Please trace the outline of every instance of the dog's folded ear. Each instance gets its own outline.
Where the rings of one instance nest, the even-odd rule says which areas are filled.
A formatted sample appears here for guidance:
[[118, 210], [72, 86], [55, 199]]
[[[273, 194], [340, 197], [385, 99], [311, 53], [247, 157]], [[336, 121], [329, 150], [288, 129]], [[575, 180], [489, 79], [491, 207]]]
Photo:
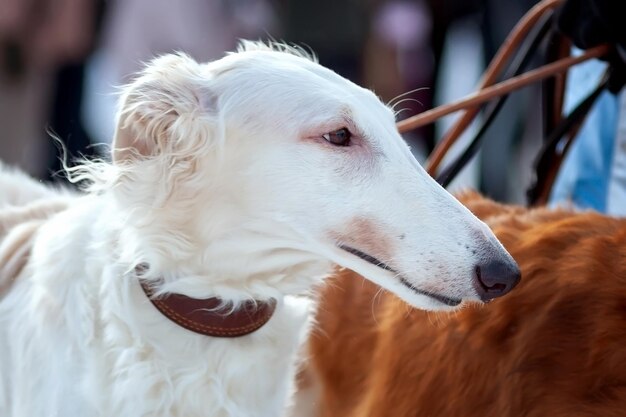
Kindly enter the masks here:
[[164, 154], [175, 155], [197, 155], [213, 145], [219, 130], [217, 126], [219, 121], [218, 98], [211, 90], [212, 77], [207, 68], [184, 54], [169, 54], [157, 58], [148, 64], [138, 78], [126, 86], [121, 97], [116, 131], [113, 146], [113, 162], [119, 163], [138, 158], [147, 158]]

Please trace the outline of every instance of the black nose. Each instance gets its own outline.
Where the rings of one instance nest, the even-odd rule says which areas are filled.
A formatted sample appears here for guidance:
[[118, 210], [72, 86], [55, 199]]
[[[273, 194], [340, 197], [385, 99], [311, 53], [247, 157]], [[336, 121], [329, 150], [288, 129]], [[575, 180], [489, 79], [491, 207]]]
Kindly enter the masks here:
[[521, 278], [521, 274], [518, 267], [514, 262], [506, 260], [491, 260], [475, 266], [475, 282], [474, 286], [478, 294], [482, 301], [486, 302], [494, 298], [504, 295], [513, 289], [517, 285]]

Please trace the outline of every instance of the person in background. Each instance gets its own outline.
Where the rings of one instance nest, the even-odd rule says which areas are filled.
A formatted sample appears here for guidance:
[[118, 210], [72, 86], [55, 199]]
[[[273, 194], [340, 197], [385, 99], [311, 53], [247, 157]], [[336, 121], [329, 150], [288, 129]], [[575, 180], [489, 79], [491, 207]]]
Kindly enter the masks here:
[[601, 95], [582, 126], [578, 136], [569, 151], [558, 174], [550, 196], [550, 205], [571, 205], [583, 209], [592, 209], [609, 214], [622, 216], [626, 215], [626, 92], [621, 88], [626, 74], [626, 26], [623, 21], [626, 11], [626, 2], [613, 0], [567, 0], [559, 11], [558, 26], [562, 33], [569, 37], [577, 48], [584, 49], [607, 43], [615, 46], [613, 54], [604, 62], [592, 62], [576, 67], [569, 72], [566, 95], [565, 110], [569, 111], [593, 89], [609, 64], [612, 68], [613, 74], [609, 89]]
[[83, 136], [75, 116], [80, 108], [80, 92], [76, 93], [76, 83], [80, 83], [81, 65], [92, 49], [96, 39], [97, 24], [103, 1], [85, 0], [0, 0], [0, 158], [6, 163], [19, 166], [33, 175], [42, 178], [48, 177], [48, 160], [57, 158], [49, 156], [55, 153], [50, 137], [46, 135], [46, 127], [51, 131], [58, 130], [58, 135], [68, 140], [68, 146], [79, 149], [89, 141]]

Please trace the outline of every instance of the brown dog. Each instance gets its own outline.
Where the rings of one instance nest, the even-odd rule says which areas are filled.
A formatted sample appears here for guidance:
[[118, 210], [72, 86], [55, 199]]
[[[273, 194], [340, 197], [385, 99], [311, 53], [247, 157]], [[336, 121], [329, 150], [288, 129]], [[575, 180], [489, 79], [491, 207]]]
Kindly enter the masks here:
[[322, 417], [443, 416], [483, 417], [621, 416], [626, 415], [626, 221], [602, 216], [598, 214], [526, 209], [496, 204], [475, 194], [466, 194], [461, 199], [475, 214], [487, 222], [518, 263], [522, 272], [522, 283], [509, 295], [485, 306], [470, 305], [456, 314], [438, 314], [412, 309], [389, 293], [378, 293], [378, 288], [348, 271], [341, 273], [323, 292], [318, 317], [319, 325], [311, 340], [311, 375], [320, 384], [319, 413]]

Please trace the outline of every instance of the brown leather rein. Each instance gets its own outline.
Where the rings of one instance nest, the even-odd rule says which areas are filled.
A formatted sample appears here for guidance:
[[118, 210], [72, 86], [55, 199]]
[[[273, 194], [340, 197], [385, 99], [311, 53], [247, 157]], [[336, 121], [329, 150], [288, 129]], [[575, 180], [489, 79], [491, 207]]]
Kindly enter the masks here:
[[258, 330], [270, 320], [276, 308], [277, 300], [271, 299], [266, 301], [254, 300], [247, 301], [235, 309], [231, 309], [228, 305], [224, 306], [224, 301], [216, 297], [204, 299], [197, 299], [179, 294], [167, 294], [160, 296], [155, 296], [154, 283], [141, 278], [145, 270], [146, 266], [137, 266], [136, 273], [141, 287], [148, 298], [156, 309], [164, 316], [176, 324], [188, 330], [205, 336], [225, 338], [233, 338], [248, 335]]
[[426, 167], [429, 174], [434, 176], [446, 154], [477, 115], [483, 103], [544, 79], [565, 73], [569, 68], [582, 62], [607, 55], [610, 50], [609, 46], [603, 45], [587, 50], [579, 56], [566, 57], [520, 75], [495, 84], [496, 81], [517, 49], [534, 26], [542, 16], [562, 4], [565, 0], [543, 0], [536, 5], [522, 18], [509, 35], [486, 70], [479, 86], [478, 91], [457, 101], [440, 106], [403, 120], [396, 124], [401, 134], [434, 122], [442, 117], [460, 110], [464, 110], [463, 114], [447, 132], [429, 157]]

